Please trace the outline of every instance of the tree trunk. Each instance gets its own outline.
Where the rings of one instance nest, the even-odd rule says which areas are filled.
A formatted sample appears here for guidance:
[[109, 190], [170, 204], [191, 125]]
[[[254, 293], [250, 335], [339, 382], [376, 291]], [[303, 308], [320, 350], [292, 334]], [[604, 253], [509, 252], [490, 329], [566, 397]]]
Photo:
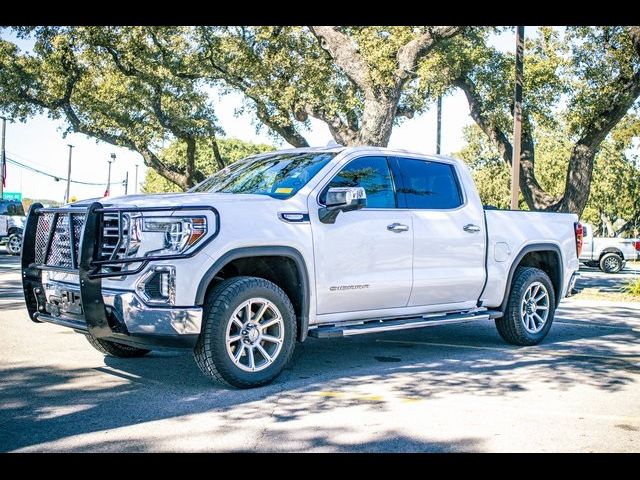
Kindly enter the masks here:
[[549, 210], [561, 212], [569, 212], [581, 215], [587, 203], [590, 192], [594, 161], [597, 149], [578, 142], [574, 147], [569, 160], [569, 164], [565, 184], [565, 191], [563, 196], [559, 200], [549, 207]]
[[389, 96], [385, 95], [380, 98], [374, 98], [373, 95], [366, 95], [361, 127], [356, 140], [357, 144], [386, 147], [389, 141], [392, 131], [399, 99], [399, 89]]
[[610, 219], [604, 212], [600, 212], [600, 217], [607, 231], [607, 237], [614, 237], [615, 235], [615, 230], [612, 223]]

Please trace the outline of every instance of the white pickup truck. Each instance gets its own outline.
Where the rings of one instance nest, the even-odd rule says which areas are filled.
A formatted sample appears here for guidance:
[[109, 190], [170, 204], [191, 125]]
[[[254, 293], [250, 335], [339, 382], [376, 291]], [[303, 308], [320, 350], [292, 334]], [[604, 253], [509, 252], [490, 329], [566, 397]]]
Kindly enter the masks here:
[[23, 228], [25, 219], [23, 206], [20, 201], [14, 200], [0, 199], [0, 246], [4, 246], [9, 254], [14, 255], [19, 255], [21, 250]]
[[633, 239], [614, 237], [595, 237], [593, 226], [587, 223], [582, 223], [583, 235], [583, 246], [579, 260], [589, 267], [599, 267], [602, 272], [609, 273], [617, 273], [623, 269], [627, 260], [640, 260], [640, 239]]
[[571, 291], [577, 275], [581, 232], [576, 215], [484, 210], [465, 164], [452, 158], [416, 154], [401, 150], [368, 147], [295, 149], [266, 153], [238, 161], [183, 194], [125, 196], [55, 208], [30, 207], [22, 257], [24, 292], [31, 320], [66, 326], [84, 334], [93, 346], [107, 355], [137, 357], [159, 347], [193, 347], [195, 359], [203, 374], [241, 388], [263, 385], [276, 378], [290, 359], [296, 342], [311, 337], [326, 338], [494, 319], [501, 338], [515, 345], [535, 345], [548, 334], [558, 302]]

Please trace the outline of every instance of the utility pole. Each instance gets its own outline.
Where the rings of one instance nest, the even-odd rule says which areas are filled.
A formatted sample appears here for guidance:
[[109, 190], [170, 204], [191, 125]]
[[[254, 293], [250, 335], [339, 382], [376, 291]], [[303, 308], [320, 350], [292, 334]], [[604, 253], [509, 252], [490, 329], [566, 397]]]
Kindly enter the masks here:
[[520, 168], [521, 140], [522, 105], [523, 85], [523, 64], [524, 42], [524, 26], [517, 26], [516, 43], [515, 72], [514, 107], [513, 147], [512, 158], [511, 193], [511, 199], [510, 206], [513, 211], [518, 209], [519, 184]]
[[134, 190], [134, 194], [137, 194], [138, 192], [138, 170], [139, 164], [136, 163], [135, 166], [135, 179]]
[[68, 162], [68, 173], [67, 180], [66, 191], [64, 199], [64, 204], [68, 204], [70, 197], [70, 184], [71, 170], [72, 154], [72, 150], [74, 146], [70, 144], [68, 144], [69, 149]]
[[5, 147], [6, 125], [6, 117], [0, 117], [2, 120], [1, 146], [0, 156], [0, 173], [1, 177], [0, 186], [0, 199], [3, 199], [5, 181], [6, 177], [6, 164]]
[[124, 184], [124, 190], [125, 197], [128, 193], [128, 172], [127, 170]]
[[108, 197], [110, 194], [110, 188], [111, 170], [111, 166], [113, 162], [115, 162], [116, 158], [116, 154], [115, 153], [111, 153], [110, 158], [110, 160], [108, 160], [108, 173], [107, 186], [104, 197]]
[[436, 148], [436, 154], [440, 155], [441, 151], [441, 123], [442, 101], [442, 97], [440, 94], [437, 99], [437, 125]]

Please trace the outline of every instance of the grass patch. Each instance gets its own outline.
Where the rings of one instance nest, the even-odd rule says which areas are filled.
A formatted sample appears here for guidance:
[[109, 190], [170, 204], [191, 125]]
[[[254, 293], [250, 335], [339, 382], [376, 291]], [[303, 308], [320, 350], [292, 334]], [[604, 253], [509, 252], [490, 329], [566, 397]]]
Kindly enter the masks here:
[[640, 302], [640, 295], [635, 295], [625, 291], [619, 292], [606, 292], [596, 288], [584, 288], [578, 293], [569, 298], [571, 299], [584, 300], [603, 300], [625, 302]]
[[623, 289], [624, 293], [640, 298], [640, 278], [636, 278], [638, 279], [631, 280]]

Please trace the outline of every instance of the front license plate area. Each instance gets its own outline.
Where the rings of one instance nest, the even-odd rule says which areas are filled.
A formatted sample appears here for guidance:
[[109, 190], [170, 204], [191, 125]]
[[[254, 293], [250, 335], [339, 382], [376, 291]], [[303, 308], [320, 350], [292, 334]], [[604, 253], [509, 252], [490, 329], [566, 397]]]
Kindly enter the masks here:
[[83, 314], [83, 310], [81, 300], [79, 293], [71, 291], [67, 291], [61, 290], [58, 295], [49, 295], [48, 301], [46, 307], [47, 312], [55, 316], [59, 316], [62, 314], [70, 314], [80, 316]]

